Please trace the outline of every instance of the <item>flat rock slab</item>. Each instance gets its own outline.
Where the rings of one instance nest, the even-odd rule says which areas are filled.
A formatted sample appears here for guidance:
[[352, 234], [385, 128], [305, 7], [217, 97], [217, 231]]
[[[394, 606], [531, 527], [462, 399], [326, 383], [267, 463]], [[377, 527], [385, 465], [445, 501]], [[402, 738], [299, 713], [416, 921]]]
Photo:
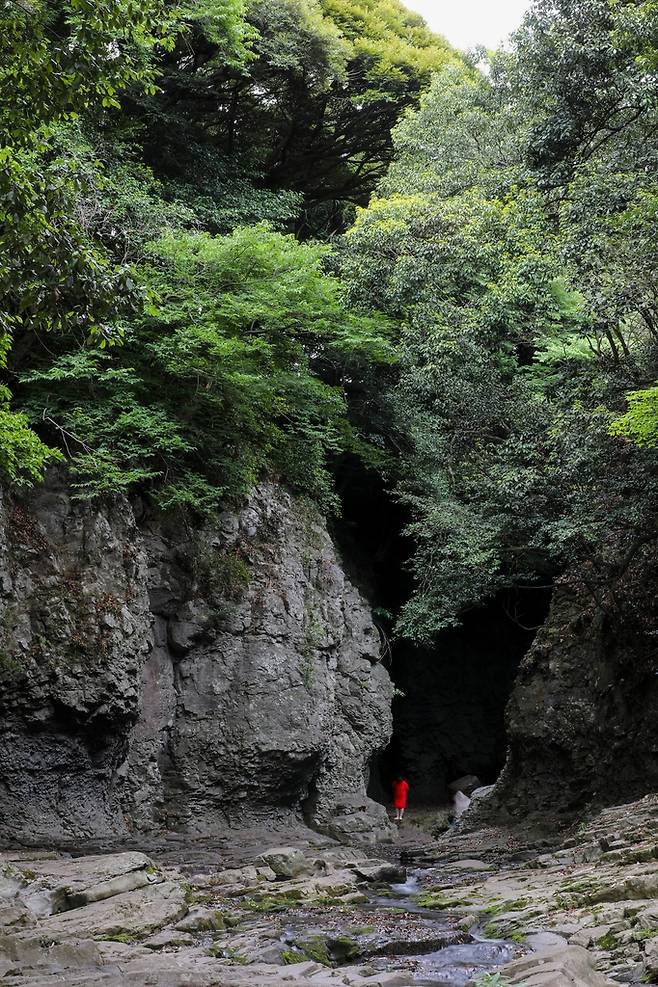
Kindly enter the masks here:
[[86, 971], [53, 972], [43, 977], [14, 976], [2, 981], [10, 987], [52, 987], [59, 984], [69, 987], [91, 987], [96, 984], [131, 985], [154, 987], [291, 987], [296, 984], [300, 987], [409, 987], [409, 975], [397, 973], [382, 973], [363, 976], [364, 970], [354, 967], [333, 971], [311, 961], [280, 968], [256, 964], [248, 967], [228, 966], [217, 960], [200, 955], [153, 955]]
[[54, 858], [31, 859], [14, 864], [26, 885], [21, 891], [21, 899], [37, 917], [50, 915], [144, 887], [160, 878], [149, 857], [139, 851], [73, 858], [61, 856]]
[[37, 920], [32, 912], [26, 906], [16, 899], [11, 899], [5, 902], [0, 902], [0, 930], [9, 933], [14, 933], [18, 930], [31, 927], [35, 925]]
[[551, 952], [557, 949], [563, 948], [567, 946], [567, 941], [564, 937], [552, 932], [539, 932], [527, 935], [525, 939], [525, 945], [535, 953]]
[[56, 937], [107, 938], [118, 936], [139, 940], [182, 918], [188, 911], [183, 887], [171, 881], [128, 892], [50, 917], [41, 922], [39, 930], [42, 934]]
[[477, 859], [462, 859], [451, 862], [449, 866], [456, 869], [467, 871], [491, 871], [496, 869], [493, 865]]
[[151, 859], [145, 854], [134, 850], [119, 853], [73, 857], [69, 856], [30, 858], [16, 866], [30, 871], [40, 877], [49, 878], [55, 883], [68, 882], [69, 886], [77, 890], [111, 879], [117, 876], [153, 865]]
[[157, 933], [143, 941], [143, 946], [152, 949], [166, 949], [177, 948], [183, 946], [193, 946], [197, 943], [195, 937], [189, 933], [170, 929], [166, 929]]
[[566, 946], [515, 961], [503, 967], [500, 972], [502, 977], [509, 981], [512, 985], [525, 985], [525, 987], [615, 987], [615, 982], [608, 979], [594, 969], [592, 957], [585, 949], [577, 946]]
[[98, 969], [103, 961], [97, 943], [90, 941], [45, 945], [42, 938], [20, 939], [2, 936], [0, 940], [0, 975], [3, 984], [12, 982], [12, 977], [25, 975], [29, 970], [33, 976], [39, 977], [47, 973], [56, 973], [83, 968], [90, 969]]

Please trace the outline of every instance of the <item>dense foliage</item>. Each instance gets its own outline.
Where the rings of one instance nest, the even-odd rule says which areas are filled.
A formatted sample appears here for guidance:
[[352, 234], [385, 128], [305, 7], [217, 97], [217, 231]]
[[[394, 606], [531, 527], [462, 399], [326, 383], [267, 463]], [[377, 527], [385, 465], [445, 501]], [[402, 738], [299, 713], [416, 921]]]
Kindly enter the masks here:
[[[386, 319], [344, 307], [340, 284], [325, 271], [325, 248], [302, 244], [270, 227], [293, 222], [303, 193], [270, 188], [262, 178], [279, 136], [279, 115], [294, 111], [301, 89], [315, 96], [343, 78], [353, 44], [312, 0], [265, 7], [234, 0], [207, 0], [175, 6], [167, 2], [90, 4], [83, 0], [27, 5], [3, 4], [2, 133], [1, 294], [2, 361], [8, 372], [0, 394], [0, 467], [14, 482], [35, 480], [48, 462], [66, 455], [79, 496], [91, 496], [145, 484], [162, 506], [214, 510], [226, 497], [242, 495], [264, 472], [275, 472], [331, 507], [334, 501], [326, 458], [335, 450], [366, 448], [348, 417], [344, 386], [365, 367], [394, 359]], [[368, 78], [386, 80], [413, 62], [417, 75], [408, 87], [408, 101], [418, 94], [420, 77], [449, 49], [390, 2], [386, 38], [398, 28], [412, 33], [398, 42], [396, 66], [372, 55]], [[252, 92], [239, 127], [226, 146], [224, 128], [208, 121], [209, 97], [218, 113], [236, 84]], [[278, 109], [268, 124], [260, 112], [266, 78]], [[414, 62], [413, 42], [423, 51]]]
[[[656, 388], [639, 389], [658, 372], [658, 285], [656, 281], [656, 138], [658, 82], [647, 66], [657, 22], [645, 4], [537, 0], [518, 35], [513, 53], [496, 55], [483, 75], [452, 68], [437, 75], [418, 112], [406, 118], [395, 131], [396, 158], [379, 192], [351, 229], [342, 265], [354, 301], [368, 298], [402, 323], [400, 378], [391, 398], [401, 457], [398, 493], [409, 505], [414, 519], [409, 530], [418, 547], [412, 563], [418, 590], [401, 615], [400, 630], [424, 638], [458, 619], [461, 612], [509, 585], [540, 585], [574, 560], [590, 556], [600, 547], [656, 531]], [[615, 436], [634, 439], [637, 449]], [[631, 387], [628, 410], [620, 415]]]
[[510, 49], [470, 63], [395, 0], [144, 0], [0, 2], [0, 471], [13, 482], [34, 482], [51, 461], [66, 459], [77, 496], [93, 497], [138, 487], [163, 508], [211, 512], [268, 473], [335, 509], [331, 462], [346, 451], [379, 470], [410, 511], [417, 590], [400, 616], [400, 632], [425, 639], [506, 586], [542, 586], [575, 560], [585, 558], [610, 581], [609, 558], [628, 558], [658, 532], [656, 493], [658, 434], [658, 181], [658, 13], [654, 0], [535, 0]]
[[391, 130], [406, 107], [414, 105], [434, 70], [457, 58], [445, 42], [428, 31], [421, 19], [396, 0], [260, 0], [246, 5], [248, 53], [244, 59], [227, 58], [225, 44], [212, 19], [200, 19], [180, 38], [160, 66], [159, 93], [129, 104], [124, 125], [140, 156], [150, 164], [172, 193], [206, 205], [206, 220], [214, 231], [227, 231], [238, 221], [263, 219], [291, 223], [303, 234], [324, 234], [344, 227], [346, 208], [355, 203], [365, 204], [377, 181], [383, 176], [392, 153]]
[[[357, 447], [359, 439], [347, 419], [340, 375], [357, 372], [360, 364], [393, 359], [383, 319], [344, 310], [337, 281], [322, 272], [323, 248], [302, 245], [261, 225], [218, 238], [198, 233], [171, 235], [150, 245], [142, 273], [158, 301], [126, 328], [122, 345], [110, 351], [78, 346], [65, 335], [50, 343], [49, 352], [36, 354], [32, 369], [19, 375], [23, 385], [29, 385], [24, 404], [34, 424], [45, 418], [50, 431], [58, 431], [73, 457], [74, 488], [88, 496], [147, 483], [162, 508], [189, 507], [204, 512], [218, 508], [226, 497], [246, 493], [264, 472], [274, 473], [331, 507], [333, 497], [325, 460], [329, 451]], [[331, 384], [313, 372], [322, 364], [337, 368]]]
[[[74, 326], [107, 339], [115, 333], [115, 322], [121, 312], [135, 309], [140, 295], [124, 269], [113, 264], [103, 251], [89, 241], [71, 217], [79, 187], [75, 173], [58, 157], [52, 140], [57, 124], [96, 107], [116, 105], [116, 93], [134, 83], [152, 87], [151, 53], [158, 42], [165, 44], [170, 22], [166, 4], [160, 0], [138, 4], [131, 1], [95, 3], [79, 0], [24, 4], [12, 1], [0, 4], [0, 367], [5, 366], [14, 334], [30, 330], [46, 331]], [[10, 392], [4, 384], [0, 388], [0, 467], [15, 480], [35, 479], [57, 452], [46, 447], [27, 426], [24, 416], [10, 409]]]

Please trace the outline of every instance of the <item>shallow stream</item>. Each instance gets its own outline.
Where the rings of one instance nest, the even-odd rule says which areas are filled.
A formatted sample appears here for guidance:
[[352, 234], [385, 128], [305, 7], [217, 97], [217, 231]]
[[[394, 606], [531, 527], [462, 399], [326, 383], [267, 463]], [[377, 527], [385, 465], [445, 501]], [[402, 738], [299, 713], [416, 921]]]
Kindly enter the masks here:
[[[520, 952], [519, 946], [513, 942], [486, 938], [480, 928], [476, 927], [467, 934], [468, 942], [451, 944], [432, 951], [405, 955], [402, 966], [412, 971], [414, 983], [419, 985], [444, 984], [450, 987], [461, 987], [469, 981], [490, 972], [514, 959]], [[404, 909], [407, 913], [421, 914], [426, 919], [434, 922], [438, 930], [455, 930], [455, 924], [445, 912], [434, 912], [417, 904], [414, 898], [422, 889], [422, 869], [410, 873], [405, 883], [392, 885], [393, 896], [375, 899], [377, 908]], [[384, 969], [384, 959], [387, 964], [386, 968], [390, 969], [390, 957], [373, 959], [375, 969]]]
[[[463, 987], [468, 981], [495, 970], [519, 955], [522, 950], [517, 943], [486, 938], [480, 926], [467, 932], [460, 928], [456, 915], [446, 911], [424, 908], [415, 900], [423, 890], [423, 869], [410, 873], [405, 883], [391, 885], [390, 891], [372, 891], [368, 901], [347, 912], [331, 910], [323, 916], [304, 914], [288, 915], [281, 936], [282, 941], [293, 949], [305, 942], [323, 941], [327, 944], [332, 960], [340, 965], [357, 963], [374, 971], [408, 971], [410, 984], [422, 985], [443, 984], [449, 987]], [[358, 954], [358, 959], [350, 951], [350, 942]]]

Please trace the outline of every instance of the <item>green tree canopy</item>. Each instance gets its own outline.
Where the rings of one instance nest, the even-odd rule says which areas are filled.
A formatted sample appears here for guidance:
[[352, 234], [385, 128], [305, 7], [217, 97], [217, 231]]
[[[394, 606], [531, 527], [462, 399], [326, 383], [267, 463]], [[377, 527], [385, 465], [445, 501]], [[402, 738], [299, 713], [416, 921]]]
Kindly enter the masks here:
[[516, 34], [512, 84], [527, 110], [532, 126], [528, 144], [528, 157], [546, 183], [560, 183], [569, 177], [572, 168], [608, 151], [610, 146], [619, 145], [619, 135], [630, 130], [637, 134], [636, 148], [640, 148], [643, 137], [648, 137], [647, 151], [651, 157], [656, 152], [651, 137], [658, 93], [658, 79], [650, 67], [656, 51], [656, 24], [658, 17], [655, 4], [638, 0], [534, 0], [522, 28]]
[[408, 531], [417, 546], [411, 563], [418, 588], [399, 619], [401, 632], [425, 638], [458, 619], [460, 613], [508, 585], [544, 582], [569, 562], [590, 553], [612, 533], [630, 531], [639, 516], [652, 517], [651, 455], [625, 448], [615, 436], [628, 435], [652, 446], [654, 392], [635, 394], [628, 414], [610, 427], [628, 384], [646, 377], [656, 365], [654, 175], [642, 166], [654, 151], [641, 141], [632, 119], [594, 155], [579, 157], [582, 142], [560, 152], [568, 166], [558, 194], [546, 185], [546, 163], [532, 159], [538, 132], [554, 118], [555, 106], [526, 100], [518, 75], [526, 59], [559, 90], [564, 62], [545, 62], [547, 30], [567, 43], [574, 22], [540, 1], [527, 21], [516, 53], [496, 56], [486, 74], [451, 67], [436, 76], [418, 111], [405, 117], [394, 132], [396, 157], [380, 189], [346, 236], [341, 265], [353, 301], [369, 300], [402, 322], [400, 379], [389, 398], [394, 412], [391, 445], [402, 450], [397, 491], [413, 512]]
[[[140, 296], [125, 270], [113, 267], [103, 253], [90, 244], [71, 217], [77, 189], [76, 179], [52, 149], [53, 128], [76, 115], [116, 104], [116, 92], [134, 83], [151, 86], [150, 56], [157, 44], [165, 44], [170, 21], [166, 4], [160, 0], [139, 4], [130, 1], [94, 3], [84, 0], [20, 3], [11, 1], [0, 7], [0, 367], [5, 366], [14, 335], [29, 328], [58, 329], [75, 324], [109, 338], [114, 332], [113, 324], [120, 311], [134, 309]], [[34, 478], [55, 454], [28, 432], [24, 419], [9, 409], [10, 392], [4, 384], [0, 392], [0, 405], [4, 426], [0, 440], [0, 467], [14, 480]]]
[[435, 69], [459, 58], [444, 40], [430, 32], [419, 17], [408, 12], [398, 0], [263, 0], [247, 7], [252, 30], [252, 58], [238, 67], [226, 59], [224, 51], [200, 21], [163, 61], [159, 97], [139, 101], [135, 107], [143, 150], [159, 177], [182, 180], [209, 166], [217, 175], [235, 168], [250, 176], [255, 186], [298, 194], [297, 223], [306, 232], [325, 232], [341, 226], [346, 204], [365, 203], [376, 182], [384, 175], [391, 156], [391, 129], [407, 107], [415, 104]]

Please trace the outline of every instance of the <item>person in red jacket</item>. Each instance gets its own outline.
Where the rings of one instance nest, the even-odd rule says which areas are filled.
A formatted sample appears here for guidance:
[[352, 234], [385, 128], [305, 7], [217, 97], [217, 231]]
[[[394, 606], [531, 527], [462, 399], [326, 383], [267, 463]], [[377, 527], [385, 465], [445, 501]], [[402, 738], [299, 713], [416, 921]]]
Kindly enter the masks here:
[[410, 785], [402, 776], [397, 776], [393, 783], [393, 806], [396, 812], [395, 821], [400, 822], [402, 821], [407, 804], [408, 793]]

